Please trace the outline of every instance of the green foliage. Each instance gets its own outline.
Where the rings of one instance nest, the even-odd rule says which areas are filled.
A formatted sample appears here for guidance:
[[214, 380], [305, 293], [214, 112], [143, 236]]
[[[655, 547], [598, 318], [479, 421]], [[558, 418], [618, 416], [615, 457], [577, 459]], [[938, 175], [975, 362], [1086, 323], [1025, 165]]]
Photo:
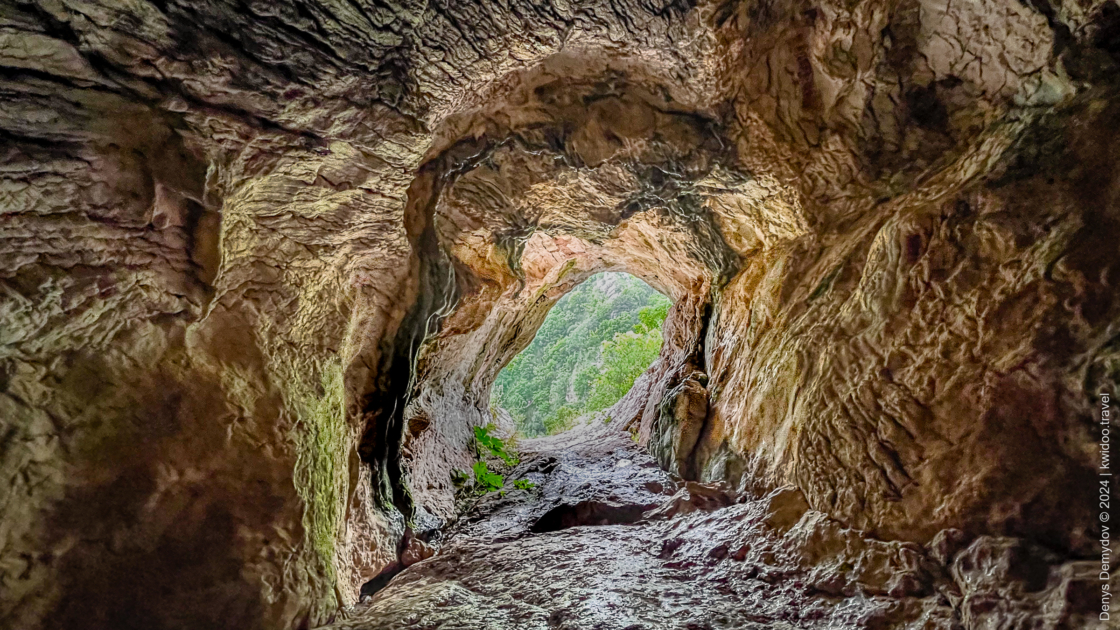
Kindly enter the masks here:
[[617, 334], [610, 340], [603, 342], [601, 354], [603, 361], [602, 370], [594, 377], [592, 390], [588, 398], [586, 408], [595, 411], [610, 407], [629, 391], [637, 377], [656, 359], [660, 352], [662, 340], [660, 327], [638, 332], [633, 331]]
[[670, 304], [668, 300], [664, 300], [659, 303], [642, 308], [638, 313], [639, 324], [635, 326], [635, 331], [640, 332], [644, 332], [652, 330], [659, 330], [667, 316]]
[[498, 375], [492, 395], [492, 403], [505, 408], [517, 422], [520, 432], [528, 436], [559, 433], [571, 427], [580, 415], [609, 407], [628, 391], [634, 381], [660, 353], [661, 327], [670, 306], [669, 300], [638, 279], [626, 274], [611, 273], [597, 276], [580, 285], [559, 300], [545, 319], [532, 343]]
[[480, 461], [473, 465], [474, 476], [477, 489], [483, 492], [488, 492], [501, 489], [504, 485], [504, 479], [502, 475], [490, 472], [486, 462]]
[[524, 479], [518, 479], [513, 482], [514, 487], [521, 490], [531, 490], [536, 487], [537, 484]]
[[495, 428], [492, 424], [485, 427], [474, 427], [474, 434], [480, 453], [484, 449], [492, 455], [501, 459], [509, 466], [515, 466], [519, 461], [514, 455], [508, 452], [506, 442], [488, 433]]
[[298, 449], [295, 467], [296, 487], [305, 504], [303, 526], [308, 533], [317, 556], [327, 572], [333, 575], [334, 569], [335, 543], [342, 521], [345, 504], [341, 492], [346, 482], [346, 432], [345, 397], [342, 367], [337, 363], [332, 363], [323, 369], [320, 375], [320, 393], [309, 389], [300, 395], [296, 405], [299, 415], [299, 424], [296, 432]]
[[579, 409], [566, 405], [561, 407], [551, 416], [543, 420], [543, 424], [546, 431], [549, 435], [558, 434], [573, 427], [575, 419], [582, 415]]
[[[500, 458], [506, 465], [515, 466], [520, 462], [509, 450], [510, 446], [507, 442], [489, 433], [495, 428], [492, 424], [485, 427], [475, 427], [473, 430], [478, 452], [481, 457], [488, 455]], [[504, 477], [490, 470], [488, 464], [484, 461], [477, 461], [472, 468], [475, 492], [484, 493], [502, 489], [504, 485]], [[452, 480], [455, 485], [463, 485], [469, 477], [465, 472], [458, 470], [452, 470]]]

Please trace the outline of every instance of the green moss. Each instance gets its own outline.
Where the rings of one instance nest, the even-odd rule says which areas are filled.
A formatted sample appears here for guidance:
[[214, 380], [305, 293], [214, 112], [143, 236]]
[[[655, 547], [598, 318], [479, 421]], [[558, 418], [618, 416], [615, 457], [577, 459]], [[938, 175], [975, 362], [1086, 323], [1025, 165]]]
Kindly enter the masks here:
[[563, 280], [575, 267], [577, 261], [573, 259], [565, 262], [557, 275], [556, 283], [550, 284], [544, 284], [537, 289], [533, 295], [531, 301], [535, 302], [541, 298], [550, 290]]
[[321, 374], [322, 394], [313, 393], [302, 396], [299, 402], [299, 426], [297, 431], [298, 449], [295, 473], [297, 489], [305, 504], [303, 524], [325, 574], [333, 578], [335, 574], [335, 545], [342, 522], [343, 508], [341, 494], [347, 473], [345, 398], [341, 365], [331, 364]]

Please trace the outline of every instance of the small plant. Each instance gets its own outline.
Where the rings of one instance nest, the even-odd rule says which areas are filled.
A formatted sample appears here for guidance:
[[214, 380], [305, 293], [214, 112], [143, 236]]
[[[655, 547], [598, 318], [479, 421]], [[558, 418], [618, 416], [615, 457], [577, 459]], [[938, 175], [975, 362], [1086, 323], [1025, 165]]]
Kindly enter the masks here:
[[473, 467], [474, 476], [477, 489], [483, 492], [489, 492], [502, 489], [504, 485], [504, 479], [502, 475], [490, 472], [486, 463], [481, 461], [475, 463]]
[[525, 479], [518, 479], [513, 482], [514, 487], [521, 490], [531, 490], [536, 487], [537, 484], [534, 483]]
[[612, 419], [610, 415], [606, 414], [603, 418], [603, 424], [605, 425], [609, 425]]
[[512, 454], [507, 451], [507, 445], [500, 438], [490, 435], [490, 431], [494, 428], [492, 424], [485, 427], [474, 427], [474, 435], [480, 451], [484, 450], [488, 452], [492, 455], [501, 459], [509, 466], [514, 466], [519, 463], [518, 459]]

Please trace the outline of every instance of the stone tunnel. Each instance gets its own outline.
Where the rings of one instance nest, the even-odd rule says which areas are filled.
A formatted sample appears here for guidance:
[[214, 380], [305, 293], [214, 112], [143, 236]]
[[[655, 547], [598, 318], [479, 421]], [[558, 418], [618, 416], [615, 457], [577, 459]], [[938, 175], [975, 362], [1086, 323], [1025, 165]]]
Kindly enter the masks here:
[[[1111, 578], [1101, 568], [1109, 509], [1099, 496], [1107, 461], [1108, 402], [1120, 377], [1120, 6], [1113, 0], [1000, 0], [966, 4], [927, 0], [349, 0], [0, 0], [0, 611], [0, 626], [15, 630], [407, 628], [866, 628], [870, 629], [1107, 628]], [[585, 441], [560, 439], [525, 449], [523, 472], [539, 476], [543, 490], [520, 506], [459, 502], [453, 473], [478, 459], [473, 430], [491, 421], [490, 390], [500, 369], [530, 343], [552, 305], [578, 284], [600, 271], [629, 272], [672, 299], [660, 357]], [[466, 554], [476, 540], [520, 546], [551, 535], [588, 554], [646, 557], [602, 611], [603, 589], [584, 591], [563, 563], [518, 579], [513, 558], [536, 558], [534, 547], [495, 547], [494, 559]], [[659, 618], [625, 588], [695, 563], [688, 617]], [[471, 565], [509, 594], [550, 579], [570, 590], [490, 608], [484, 586], [470, 586], [459, 623], [440, 616]], [[677, 532], [689, 518], [698, 530], [740, 537], [709, 549]], [[741, 587], [782, 607], [757, 611], [723, 591]], [[591, 474], [612, 498], [563, 485]], [[422, 536], [431, 558], [401, 560]], [[362, 590], [380, 576], [391, 580], [369, 598]]]

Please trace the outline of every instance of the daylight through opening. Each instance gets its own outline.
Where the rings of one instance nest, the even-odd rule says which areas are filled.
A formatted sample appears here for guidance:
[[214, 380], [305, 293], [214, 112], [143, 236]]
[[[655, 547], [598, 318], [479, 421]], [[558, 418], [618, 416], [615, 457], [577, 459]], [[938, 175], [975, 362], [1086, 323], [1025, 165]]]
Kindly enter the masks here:
[[499, 374], [492, 389], [491, 405], [495, 413], [508, 413], [524, 437], [558, 434], [586, 421], [610, 422], [609, 409], [629, 391], [636, 380], [658, 357], [662, 346], [662, 327], [671, 304], [670, 300], [641, 280], [627, 273], [607, 272], [593, 276], [562, 297], [550, 311], [529, 346], [512, 360]]

